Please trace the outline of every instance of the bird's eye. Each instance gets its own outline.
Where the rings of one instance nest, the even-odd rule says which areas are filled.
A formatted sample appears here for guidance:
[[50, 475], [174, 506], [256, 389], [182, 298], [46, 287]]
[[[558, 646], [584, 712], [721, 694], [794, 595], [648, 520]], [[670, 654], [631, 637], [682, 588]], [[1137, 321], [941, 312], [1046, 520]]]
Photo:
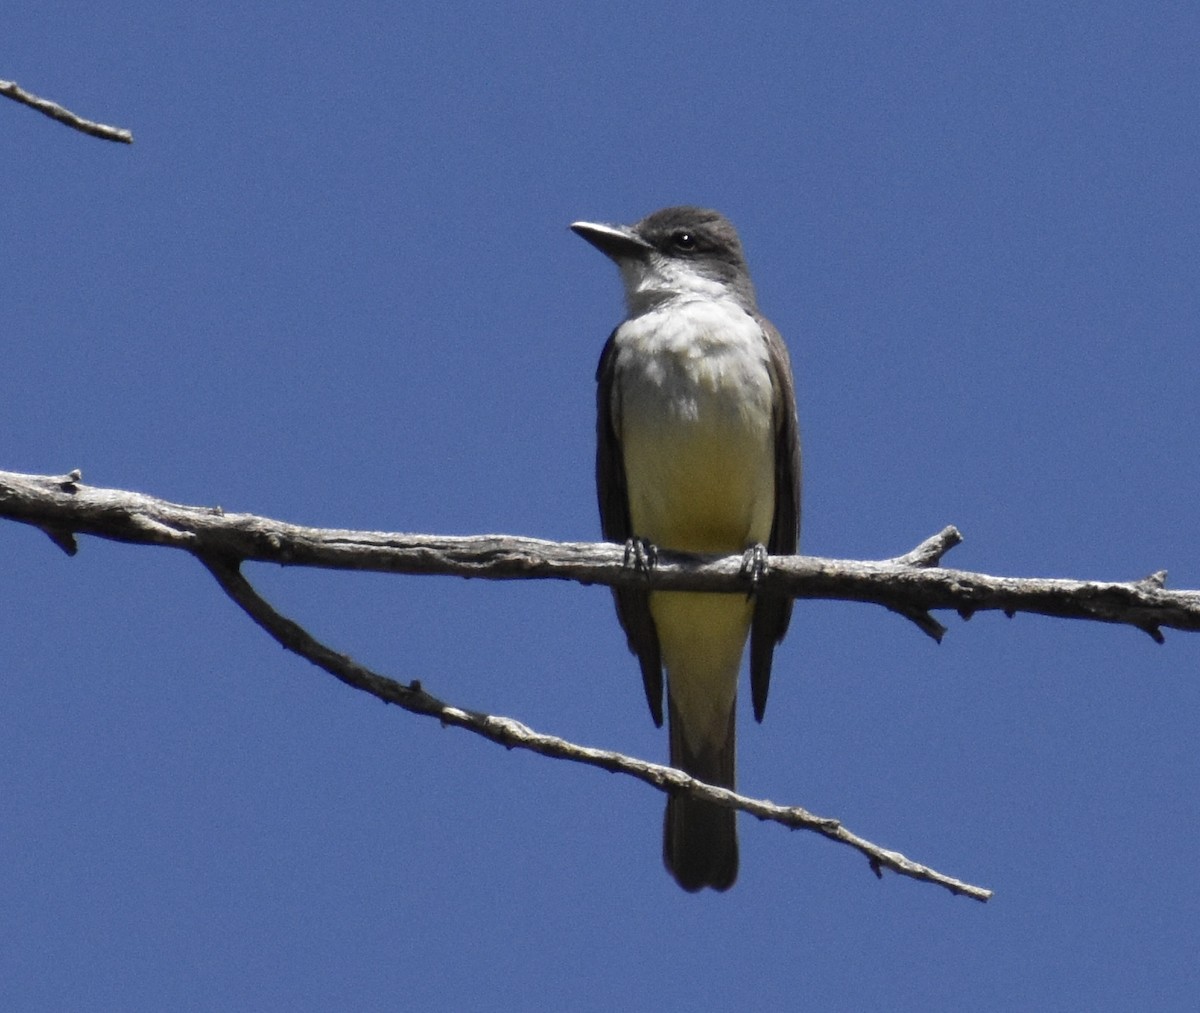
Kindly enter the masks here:
[[672, 242], [676, 249], [683, 251], [690, 251], [696, 248], [696, 239], [693, 233], [683, 230], [675, 232], [672, 236]]

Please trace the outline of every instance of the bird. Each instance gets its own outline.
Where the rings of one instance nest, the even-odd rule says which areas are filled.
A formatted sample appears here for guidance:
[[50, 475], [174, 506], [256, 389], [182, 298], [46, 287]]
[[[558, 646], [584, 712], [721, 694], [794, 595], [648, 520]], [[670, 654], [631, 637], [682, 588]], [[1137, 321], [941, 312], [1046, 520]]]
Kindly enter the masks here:
[[[753, 576], [775, 555], [795, 554], [799, 536], [801, 459], [793, 375], [787, 349], [777, 329], [760, 313], [739, 235], [721, 213], [690, 205], [658, 210], [630, 226], [577, 220], [569, 228], [616, 263], [623, 283], [627, 314], [605, 343], [597, 370], [596, 484], [603, 538], [626, 545], [626, 558], [652, 569], [656, 549], [743, 555]], [[671, 765], [708, 784], [735, 789], [736, 702], [739, 672], [749, 637], [751, 694], [755, 719], [763, 719], [774, 651], [789, 627], [793, 600], [778, 595], [664, 591], [624, 585], [613, 590], [617, 615], [632, 653], [638, 658], [651, 717], [661, 728], [665, 674]], [[735, 811], [682, 793], [668, 794], [663, 831], [663, 863], [685, 891], [728, 890], [737, 879], [739, 863]]]

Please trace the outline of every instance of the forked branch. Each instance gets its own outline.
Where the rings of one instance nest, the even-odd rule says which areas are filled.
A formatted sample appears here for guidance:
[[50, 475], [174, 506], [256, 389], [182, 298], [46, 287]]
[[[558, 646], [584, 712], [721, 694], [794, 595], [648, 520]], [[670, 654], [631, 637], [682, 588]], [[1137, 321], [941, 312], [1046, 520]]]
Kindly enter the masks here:
[[[84, 533], [119, 541], [182, 548], [200, 559], [234, 601], [278, 642], [351, 686], [409, 710], [473, 732], [509, 748], [520, 748], [629, 775], [664, 791], [680, 791], [790, 827], [813, 831], [861, 852], [878, 875], [884, 868], [986, 902], [992, 892], [942, 874], [853, 834], [837, 820], [814, 815], [800, 807], [780, 806], [699, 782], [680, 771], [610, 751], [590, 748], [536, 732], [514, 720], [455, 707], [427, 693], [417, 681], [405, 685], [374, 672], [319, 642], [263, 600], [239, 571], [245, 560], [327, 568], [504, 579], [554, 578], [613, 585], [646, 580], [652, 588], [747, 592], [742, 556], [702, 557], [660, 551], [651, 574], [632, 572], [624, 563], [623, 547], [602, 543], [562, 543], [508, 536], [452, 537], [309, 528], [249, 514], [227, 513], [219, 507], [186, 506], [128, 491], [85, 486], [78, 471], [59, 477], [0, 472], [0, 516], [40, 527], [67, 553], [76, 552], [75, 534]], [[929, 610], [951, 607], [967, 618], [977, 610], [996, 609], [1127, 624], [1144, 630], [1161, 642], [1160, 627], [1200, 630], [1200, 591], [1165, 591], [1165, 572], [1128, 583], [997, 577], [939, 567], [942, 556], [962, 538], [949, 526], [903, 555], [879, 562], [797, 557], [773, 557], [758, 592], [877, 603], [904, 616], [939, 641], [945, 630]]]
[[584, 746], [538, 732], [512, 719], [463, 709], [445, 703], [425, 691], [419, 682], [404, 684], [381, 675], [319, 642], [300, 626], [273, 609], [242, 576], [235, 561], [205, 558], [201, 559], [229, 596], [261, 627], [285, 647], [349, 685], [416, 714], [436, 717], [444, 724], [461, 727], [508, 748], [518, 748], [627, 775], [665, 791], [682, 791], [790, 828], [810, 830], [862, 852], [878, 876], [885, 868], [905, 876], [942, 886], [952, 892], [986, 902], [992, 895], [992, 891], [950, 877], [893, 851], [884, 849], [846, 829], [838, 820], [817, 816], [798, 806], [783, 806], [752, 798], [696, 780], [682, 771], [611, 751]]

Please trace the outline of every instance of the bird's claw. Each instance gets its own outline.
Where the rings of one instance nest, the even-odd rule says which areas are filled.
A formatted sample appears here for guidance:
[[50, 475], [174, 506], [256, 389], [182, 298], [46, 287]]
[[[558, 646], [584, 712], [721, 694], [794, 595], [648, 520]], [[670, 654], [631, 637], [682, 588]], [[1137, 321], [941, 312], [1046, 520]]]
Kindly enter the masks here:
[[756, 543], [744, 552], [742, 562], [741, 572], [750, 579], [751, 588], [746, 597], [751, 597], [757, 590], [762, 579], [768, 571], [768, 553], [763, 543]]
[[647, 539], [632, 537], [625, 541], [623, 564], [626, 568], [633, 569], [648, 578], [652, 570], [657, 566], [658, 558], [658, 548]]

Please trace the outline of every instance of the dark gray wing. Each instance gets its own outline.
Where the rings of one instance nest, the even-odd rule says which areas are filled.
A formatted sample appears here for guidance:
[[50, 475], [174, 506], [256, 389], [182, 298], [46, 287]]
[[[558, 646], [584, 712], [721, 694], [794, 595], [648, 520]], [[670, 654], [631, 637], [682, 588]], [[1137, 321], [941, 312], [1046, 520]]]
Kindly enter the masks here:
[[[767, 551], [773, 555], [793, 555], [797, 552], [800, 518], [801, 461], [794, 384], [787, 348], [776, 328], [762, 316], [755, 314], [767, 342], [772, 382], [775, 390], [774, 433], [775, 445], [775, 510]], [[761, 722], [765, 711], [774, 648], [787, 632], [793, 605], [792, 598], [760, 595], [757, 599], [751, 628], [751, 685], [753, 709], [756, 720]]]
[[[606, 540], [623, 544], [635, 535], [631, 525], [622, 450], [613, 420], [612, 395], [617, 354], [614, 331], [605, 344], [597, 370], [597, 433], [596, 478], [599, 509], [603, 536]], [[655, 724], [661, 727], [663, 720], [663, 677], [660, 647], [656, 629], [650, 610], [648, 592], [639, 588], [614, 588], [613, 593], [618, 617], [627, 638], [628, 647], [639, 659], [647, 701]]]

